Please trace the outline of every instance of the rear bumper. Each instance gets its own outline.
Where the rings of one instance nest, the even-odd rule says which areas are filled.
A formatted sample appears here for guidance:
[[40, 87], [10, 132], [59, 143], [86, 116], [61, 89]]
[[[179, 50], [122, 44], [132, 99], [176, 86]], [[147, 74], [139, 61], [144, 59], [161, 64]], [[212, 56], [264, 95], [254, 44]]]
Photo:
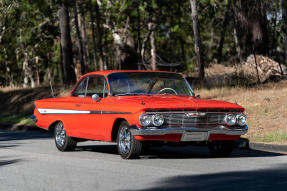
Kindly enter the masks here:
[[35, 124], [37, 122], [37, 118], [33, 113], [30, 117], [30, 118]]
[[139, 128], [135, 125], [131, 125], [133, 126], [130, 126], [130, 130], [133, 136], [161, 136], [179, 134], [181, 135], [181, 140], [179, 141], [207, 141], [212, 136], [210, 135], [215, 135], [220, 134], [218, 135], [234, 136], [238, 136], [246, 134], [248, 130], [248, 126], [246, 125], [241, 129], [229, 129], [224, 126], [219, 126], [215, 128], [209, 128], [211, 129], [205, 128], [195, 128], [197, 127], [189, 128], [173, 128], [155, 129], [157, 128], [151, 129], [143, 129]]

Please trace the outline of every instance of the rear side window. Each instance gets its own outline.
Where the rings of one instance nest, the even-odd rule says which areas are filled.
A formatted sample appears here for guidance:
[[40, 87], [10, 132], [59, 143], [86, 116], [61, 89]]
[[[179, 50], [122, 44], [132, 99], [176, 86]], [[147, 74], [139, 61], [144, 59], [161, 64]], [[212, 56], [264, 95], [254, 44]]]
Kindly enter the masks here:
[[82, 80], [81, 81], [73, 92], [72, 95], [72, 96], [77, 97], [84, 97], [86, 96], [85, 92], [86, 94], [87, 83], [87, 79], [89, 78], [85, 78]]

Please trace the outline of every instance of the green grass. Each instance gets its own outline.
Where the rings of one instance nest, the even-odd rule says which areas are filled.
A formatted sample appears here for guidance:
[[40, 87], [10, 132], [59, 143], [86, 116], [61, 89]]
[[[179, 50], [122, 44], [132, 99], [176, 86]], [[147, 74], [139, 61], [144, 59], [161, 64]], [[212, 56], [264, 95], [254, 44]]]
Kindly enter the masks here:
[[275, 132], [271, 133], [268, 133], [263, 135], [250, 137], [249, 139], [252, 141], [257, 142], [265, 142], [269, 143], [274, 142], [286, 142], [287, 140], [287, 133], [285, 132]]
[[16, 124], [19, 125], [34, 125], [34, 122], [28, 117], [30, 116], [24, 116], [16, 114], [10, 114], [4, 113], [6, 114], [0, 114], [0, 123]]

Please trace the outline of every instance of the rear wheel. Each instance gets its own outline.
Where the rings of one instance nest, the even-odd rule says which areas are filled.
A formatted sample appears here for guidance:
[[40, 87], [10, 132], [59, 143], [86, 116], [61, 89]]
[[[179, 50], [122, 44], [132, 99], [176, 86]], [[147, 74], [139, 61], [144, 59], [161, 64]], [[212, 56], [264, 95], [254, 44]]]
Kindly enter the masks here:
[[224, 157], [228, 156], [232, 153], [234, 146], [234, 141], [211, 141], [213, 142], [208, 142], [208, 148], [212, 156], [219, 157]]
[[58, 150], [61, 151], [69, 151], [74, 150], [77, 144], [77, 142], [72, 138], [68, 136], [67, 135], [64, 126], [62, 122], [58, 122], [55, 127], [54, 130], [55, 143]]
[[141, 142], [136, 140], [131, 133], [128, 127], [128, 123], [125, 121], [123, 121], [120, 125], [117, 137], [117, 142], [118, 152], [123, 159], [129, 159], [136, 158], [140, 155], [142, 147], [142, 143]]

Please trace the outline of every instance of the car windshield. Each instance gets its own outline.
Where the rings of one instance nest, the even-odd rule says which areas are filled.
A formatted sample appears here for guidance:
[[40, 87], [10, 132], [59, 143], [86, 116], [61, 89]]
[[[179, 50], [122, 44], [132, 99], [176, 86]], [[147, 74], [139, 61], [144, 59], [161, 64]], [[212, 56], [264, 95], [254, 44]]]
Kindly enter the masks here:
[[120, 72], [118, 73], [113, 73], [108, 75], [108, 79], [110, 87], [110, 96], [118, 96], [139, 95], [181, 95], [194, 96], [193, 90], [185, 79], [180, 75], [175, 73], [153, 72]]

